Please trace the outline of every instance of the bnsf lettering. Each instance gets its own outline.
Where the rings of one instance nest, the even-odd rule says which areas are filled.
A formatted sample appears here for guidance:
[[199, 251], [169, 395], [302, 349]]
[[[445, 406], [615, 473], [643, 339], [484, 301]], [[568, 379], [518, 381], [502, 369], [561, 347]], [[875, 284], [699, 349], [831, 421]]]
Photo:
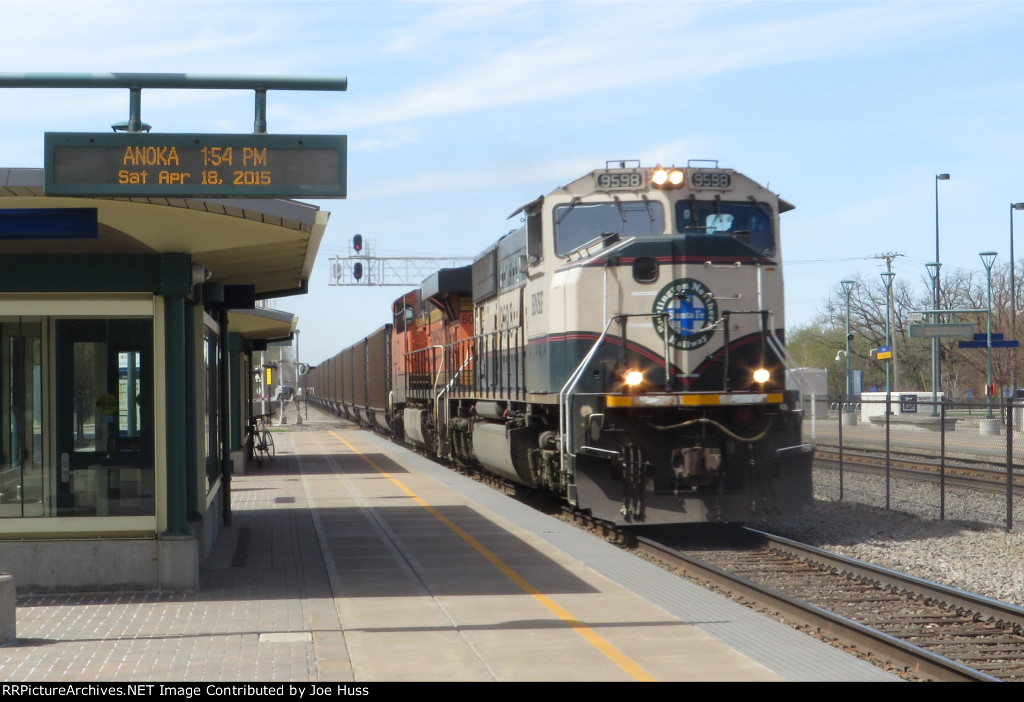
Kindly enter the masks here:
[[145, 146], [125, 147], [123, 159], [123, 165], [144, 166], [180, 166], [181, 162], [176, 147]]

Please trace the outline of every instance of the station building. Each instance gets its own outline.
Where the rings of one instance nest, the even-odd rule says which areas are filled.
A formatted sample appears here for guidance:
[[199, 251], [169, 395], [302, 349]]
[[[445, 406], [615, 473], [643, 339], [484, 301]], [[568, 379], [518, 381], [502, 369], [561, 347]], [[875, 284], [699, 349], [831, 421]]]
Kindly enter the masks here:
[[199, 571], [221, 525], [230, 521], [230, 475], [242, 469], [245, 428], [250, 412], [253, 353], [294, 334], [296, 319], [290, 314], [257, 307], [258, 301], [305, 293], [329, 214], [310, 204], [289, 200], [53, 197], [45, 195], [43, 169], [0, 169], [0, 572], [12, 574], [20, 592], [132, 589], [189, 589], [197, 587]]

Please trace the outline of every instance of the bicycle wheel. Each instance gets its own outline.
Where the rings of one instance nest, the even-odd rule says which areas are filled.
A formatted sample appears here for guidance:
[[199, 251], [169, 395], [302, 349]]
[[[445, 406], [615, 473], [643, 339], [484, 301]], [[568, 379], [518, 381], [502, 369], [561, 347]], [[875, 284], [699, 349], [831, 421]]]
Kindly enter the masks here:
[[274, 458], [276, 454], [273, 438], [269, 430], [265, 430], [262, 435], [262, 441], [263, 447], [269, 458]]

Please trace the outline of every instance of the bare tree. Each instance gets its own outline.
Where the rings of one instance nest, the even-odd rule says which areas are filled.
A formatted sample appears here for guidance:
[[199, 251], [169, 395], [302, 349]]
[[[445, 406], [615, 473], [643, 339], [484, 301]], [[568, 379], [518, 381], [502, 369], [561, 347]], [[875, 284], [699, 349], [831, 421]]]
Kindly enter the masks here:
[[[896, 277], [892, 287], [892, 306], [889, 317], [889, 337], [895, 352], [891, 375], [893, 391], [928, 391], [932, 385], [931, 339], [909, 337], [912, 313], [934, 309], [930, 281], [923, 275], [918, 282]], [[870, 352], [886, 344], [886, 288], [883, 281], [857, 276], [850, 298], [851, 367], [865, 371], [865, 388], [885, 386], [885, 361], [877, 361]], [[829, 371], [830, 391], [845, 392], [845, 365], [834, 361], [837, 349], [845, 349], [846, 299], [838, 283], [812, 324], [790, 335], [791, 347], [802, 348]], [[979, 262], [979, 269], [944, 267], [939, 309], [949, 311], [941, 315], [942, 322], [972, 323], [978, 335], [987, 331], [988, 288], [986, 275]], [[939, 343], [940, 385], [949, 398], [963, 398], [970, 391], [980, 395], [987, 379], [987, 349], [959, 348], [960, 339], [942, 338]], [[1024, 313], [1017, 321], [1017, 330], [1011, 329], [1012, 313], [1008, 264], [993, 268], [991, 282], [992, 332], [1016, 340], [1024, 323]], [[1000, 388], [1009, 388], [1015, 348], [993, 348], [993, 382]], [[1024, 275], [1015, 275], [1018, 302], [1022, 299], [1020, 288], [1024, 286]]]

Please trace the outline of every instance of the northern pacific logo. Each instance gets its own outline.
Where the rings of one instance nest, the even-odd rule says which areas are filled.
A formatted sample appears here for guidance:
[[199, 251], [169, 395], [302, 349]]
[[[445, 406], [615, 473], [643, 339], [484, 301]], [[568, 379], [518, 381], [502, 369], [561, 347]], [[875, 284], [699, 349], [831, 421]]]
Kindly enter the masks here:
[[659, 292], [653, 305], [652, 312], [657, 315], [654, 319], [654, 327], [661, 338], [667, 338], [668, 342], [677, 348], [687, 350], [696, 349], [706, 344], [713, 334], [719, 317], [719, 308], [710, 290], [697, 279], [683, 278], [670, 283]]

